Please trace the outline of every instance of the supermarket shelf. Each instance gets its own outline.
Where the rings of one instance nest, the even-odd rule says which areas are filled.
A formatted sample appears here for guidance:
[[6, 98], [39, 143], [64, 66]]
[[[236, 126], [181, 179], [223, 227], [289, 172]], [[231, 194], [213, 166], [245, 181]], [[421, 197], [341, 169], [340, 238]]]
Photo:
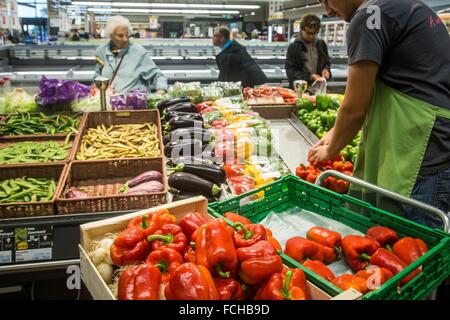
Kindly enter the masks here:
[[297, 131], [311, 146], [318, 142], [320, 140], [300, 121], [294, 113], [291, 113], [291, 118], [290, 116], [289, 121], [292, 125]]
[[0, 275], [3, 276], [8, 274], [12, 274], [30, 272], [38, 272], [65, 269], [69, 266], [74, 265], [79, 265], [81, 259], [69, 259], [71, 260], [54, 261], [35, 263], [21, 264], [2, 266], [0, 268]]

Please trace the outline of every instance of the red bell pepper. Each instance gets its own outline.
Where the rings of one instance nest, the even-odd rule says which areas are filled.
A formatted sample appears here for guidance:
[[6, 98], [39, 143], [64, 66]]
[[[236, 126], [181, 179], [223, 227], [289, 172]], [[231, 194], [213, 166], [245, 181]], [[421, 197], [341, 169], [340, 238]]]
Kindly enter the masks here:
[[380, 247], [384, 247], [390, 251], [392, 251], [392, 245], [399, 239], [397, 233], [393, 230], [389, 228], [382, 226], [375, 226], [368, 229], [366, 237], [375, 241], [378, 242], [378, 243]]
[[263, 258], [271, 256], [277, 255], [277, 250], [267, 241], [260, 241], [253, 245], [248, 247], [242, 247], [237, 249], [236, 252], [237, 257], [239, 262], [242, 262], [249, 259], [256, 258]]
[[[185, 262], [188, 262], [195, 263], [196, 259], [196, 257], [195, 250], [191, 247], [193, 246], [188, 246], [186, 251], [185, 252], [183, 256]], [[194, 244], [195, 246], [195, 243]]]
[[307, 239], [317, 242], [323, 245], [334, 249], [339, 256], [341, 251], [342, 237], [340, 233], [325, 228], [318, 226], [316, 226], [310, 229], [309, 229], [306, 235]]
[[422, 255], [426, 254], [428, 252], [428, 248], [426, 244], [422, 239], [416, 239], [418, 238], [414, 239], [420, 250]]
[[151, 242], [152, 250], [156, 250], [164, 248], [170, 248], [175, 250], [180, 253], [184, 253], [187, 245], [187, 240], [185, 235], [182, 231], [181, 227], [175, 224], [166, 224], [159, 229], [155, 231], [155, 233], [147, 237], [148, 242]]
[[392, 272], [385, 268], [380, 268], [375, 266], [371, 266], [367, 268], [368, 269], [358, 271], [355, 275], [359, 277], [363, 278], [367, 280], [367, 286], [368, 290], [375, 290], [377, 289], [386, 282], [393, 277], [393, 276]]
[[188, 243], [189, 241], [190, 243], [192, 234], [203, 224], [206, 223], [206, 220], [202, 214], [195, 212], [190, 212], [192, 213], [187, 213], [181, 220], [178, 225], [180, 226], [183, 232], [186, 236]]
[[274, 238], [271, 230], [267, 228], [265, 228], [266, 230], [267, 241], [276, 249], [282, 251], [283, 251], [282, 247], [278, 240], [275, 237]]
[[[395, 275], [402, 271], [407, 267], [406, 263], [393, 253], [383, 248], [379, 248], [371, 257], [370, 261], [373, 265], [377, 265], [378, 267], [385, 268], [391, 271]], [[420, 271], [416, 269], [404, 278], [401, 280], [400, 284], [404, 285], [415, 277]]]
[[226, 176], [229, 178], [243, 175], [245, 171], [245, 169], [244, 165], [238, 164], [225, 164], [223, 167], [226, 173]]
[[[414, 238], [408, 237], [404, 237], [396, 242], [393, 247], [393, 253], [396, 255], [404, 262], [408, 265], [414, 262], [419, 259], [422, 255], [420, 248]], [[421, 273], [422, 270], [422, 266], [419, 266], [416, 270]]]
[[203, 111], [203, 110], [212, 106], [212, 103], [210, 102], [204, 102], [200, 103], [197, 103], [195, 107], [197, 112], [199, 113]]
[[369, 264], [370, 257], [379, 247], [378, 243], [373, 240], [365, 238], [361, 236], [355, 235], [348, 235], [342, 239], [342, 247], [345, 258], [348, 264], [352, 270], [356, 272], [360, 270], [365, 269]]
[[226, 212], [224, 215], [224, 217], [234, 223], [238, 222], [244, 224], [244, 225], [251, 224], [251, 221], [247, 218], [241, 215], [231, 212]]
[[303, 266], [309, 269], [317, 274], [326, 280], [331, 282], [335, 277], [334, 273], [326, 266], [323, 262], [315, 260], [308, 260], [303, 263]]
[[348, 161], [345, 162], [342, 172], [343, 170], [343, 172], [350, 171], [348, 172], [353, 172], [354, 167], [352, 163]]
[[233, 224], [233, 229], [241, 229], [236, 232], [235, 233], [233, 238], [236, 248], [252, 246], [254, 244], [260, 241], [266, 240], [266, 231], [263, 225], [259, 224], [248, 224], [244, 226], [242, 223], [237, 222]]
[[137, 228], [127, 228], [120, 233], [116, 238], [111, 246], [110, 251], [111, 258], [114, 265], [118, 266], [122, 266], [126, 265], [133, 264], [140, 261], [144, 261], [148, 255], [151, 249], [149, 244], [145, 238], [144, 233], [141, 229]]
[[301, 269], [288, 269], [280, 273], [274, 273], [269, 279], [258, 291], [255, 297], [255, 300], [307, 300], [306, 291], [307, 293], [306, 282], [306, 277]]
[[303, 164], [300, 164], [296, 169], [296, 176], [297, 176], [302, 179], [305, 180], [310, 172]]
[[218, 292], [220, 300], [245, 300], [245, 294], [241, 284], [237, 280], [229, 278], [230, 279], [218, 278], [213, 278], [214, 282]]
[[283, 269], [283, 265], [281, 257], [278, 254], [267, 257], [257, 258], [253, 258], [243, 261], [240, 268], [239, 275], [242, 281], [247, 284], [261, 284], [265, 282], [273, 273], [281, 272]]
[[368, 291], [367, 284], [367, 280], [363, 278], [356, 276], [348, 274], [344, 274], [340, 276], [331, 281], [333, 284], [345, 291], [351, 288], [352, 288], [358, 291], [363, 294], [367, 293]]
[[338, 255], [339, 251], [337, 253], [335, 249], [321, 244], [314, 241], [319, 247], [320, 252], [321, 250], [321, 254], [322, 260], [320, 260], [326, 264], [330, 264], [334, 262], [334, 261], [338, 259]]
[[176, 268], [171, 274], [168, 284], [165, 288], [165, 298], [168, 300], [219, 300], [219, 295], [209, 270], [205, 267], [200, 265], [196, 265], [192, 263], [184, 263]]
[[127, 228], [139, 228], [144, 232], [144, 236], [147, 237], [152, 234], [161, 227], [166, 224], [176, 224], [176, 217], [171, 214], [167, 209], [162, 209], [140, 216], [131, 219], [128, 224]]
[[196, 263], [204, 266], [220, 277], [229, 278], [230, 274], [236, 271], [238, 263], [233, 238], [233, 229], [228, 227], [226, 223], [223, 219], [215, 219], [199, 227], [196, 233], [195, 249], [196, 253]]
[[146, 259], [146, 263], [156, 266], [161, 271], [162, 275], [162, 282], [166, 282], [171, 271], [171, 270], [184, 262], [182, 257], [180, 253], [174, 249], [168, 248], [165, 248], [153, 251], [152, 251]]
[[293, 237], [287, 240], [284, 253], [290, 257], [301, 263], [308, 259], [315, 260], [323, 261], [324, 257], [323, 258], [323, 253], [317, 243], [307, 239], [300, 237]]
[[118, 300], [158, 300], [159, 296], [161, 280], [161, 271], [156, 267], [149, 264], [142, 264], [140, 265], [130, 267], [123, 272], [120, 276], [118, 284]]
[[232, 177], [228, 179], [232, 186], [235, 194], [238, 195], [253, 190], [254, 186], [255, 186], [255, 182], [251, 177], [245, 176], [235, 176], [237, 177]]

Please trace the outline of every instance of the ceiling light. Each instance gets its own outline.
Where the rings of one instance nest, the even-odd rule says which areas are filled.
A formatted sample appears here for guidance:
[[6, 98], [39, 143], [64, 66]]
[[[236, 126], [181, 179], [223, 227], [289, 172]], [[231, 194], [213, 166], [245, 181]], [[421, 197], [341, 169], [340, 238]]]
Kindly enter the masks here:
[[72, 5], [85, 6], [101, 6], [124, 7], [134, 7], [161, 8], [194, 8], [217, 9], [258, 9], [261, 7], [258, 5], [233, 5], [211, 4], [194, 4], [172, 3], [150, 3], [128, 2], [116, 2], [84, 1], [72, 1]]

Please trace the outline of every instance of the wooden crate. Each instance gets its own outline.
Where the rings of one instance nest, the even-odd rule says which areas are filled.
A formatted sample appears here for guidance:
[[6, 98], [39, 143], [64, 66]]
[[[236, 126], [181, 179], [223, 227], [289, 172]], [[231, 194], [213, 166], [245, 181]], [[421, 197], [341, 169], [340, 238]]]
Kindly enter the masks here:
[[[214, 217], [208, 215], [208, 203], [205, 197], [200, 196], [189, 199], [175, 202], [154, 208], [112, 218], [85, 224], [80, 226], [80, 256], [81, 278], [94, 299], [99, 300], [116, 300], [113, 294], [98, 272], [88, 255], [88, 251], [92, 241], [102, 239], [105, 234], [120, 232], [126, 228], [129, 220], [137, 216], [143, 215], [149, 212], [165, 208], [169, 210], [171, 214], [175, 215], [178, 221], [186, 214], [193, 211], [198, 212], [204, 216], [208, 221]], [[329, 300], [333, 298], [308, 281], [308, 289], [310, 297], [314, 300]], [[354, 290], [348, 290], [332, 299], [342, 299], [349, 300], [358, 299], [361, 295]]]
[[[160, 157], [164, 157], [164, 147], [162, 141], [162, 135], [159, 111], [156, 109], [154, 110], [112, 111], [102, 112], [92, 112], [88, 114], [83, 127], [80, 131], [79, 137], [74, 155], [74, 161], [84, 161], [82, 160], [76, 160], [76, 155], [79, 151], [84, 137], [88, 129], [93, 128], [103, 124], [106, 127], [116, 125], [137, 124], [152, 123], [156, 125], [159, 142], [159, 148], [161, 153]], [[90, 161], [103, 161], [107, 159], [103, 159], [101, 160], [87, 160]]]
[[[16, 140], [17, 138], [21, 138], [23, 142], [24, 141], [35, 138], [44, 138], [49, 137], [64, 138], [66, 137], [68, 133], [55, 133], [54, 135], [42, 133], [36, 133], [38, 134], [22, 135], [0, 135], [0, 138], [6, 140], [13, 139], [11, 140]], [[74, 116], [79, 115], [80, 117], [80, 124], [78, 128], [74, 128], [80, 132], [84, 124], [84, 122], [87, 116], [87, 113], [81, 113], [83, 114], [66, 112], [67, 113], [60, 113], [65, 115]], [[3, 122], [5, 118], [8, 115], [0, 115], [0, 122]]]
[[[168, 189], [165, 166], [165, 162], [163, 158], [139, 158], [137, 159], [126, 159], [95, 161], [81, 161], [73, 162], [69, 165], [67, 174], [59, 193], [56, 202], [57, 214], [71, 214], [135, 210], [157, 206], [166, 203], [166, 197]], [[129, 180], [144, 172], [154, 170], [162, 173], [162, 182], [165, 189], [161, 192], [152, 193], [141, 195], [133, 195], [119, 194], [119, 189]], [[67, 199], [64, 195], [66, 190], [72, 187], [82, 187], [86, 189], [90, 198], [74, 199]]]
[[11, 166], [5, 167], [0, 170], [0, 181], [8, 179], [21, 177], [44, 178], [50, 179], [51, 178], [55, 179], [57, 186], [52, 200], [44, 202], [24, 202], [0, 204], [0, 219], [41, 216], [53, 215], [55, 212], [54, 203], [57, 195], [62, 187], [62, 183], [67, 169], [66, 165], [62, 164], [40, 164], [42, 165], [24, 166]]

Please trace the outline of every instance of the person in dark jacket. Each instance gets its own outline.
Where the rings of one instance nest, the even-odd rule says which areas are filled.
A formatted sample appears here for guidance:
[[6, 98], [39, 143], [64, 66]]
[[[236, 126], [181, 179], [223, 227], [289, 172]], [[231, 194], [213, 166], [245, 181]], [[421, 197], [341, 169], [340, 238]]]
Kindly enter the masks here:
[[317, 16], [313, 15], [305, 15], [302, 20], [300, 25], [301, 31], [299, 36], [289, 45], [285, 65], [286, 73], [291, 87], [293, 87], [293, 81], [298, 80], [302, 80], [307, 81], [309, 85], [315, 82], [321, 82], [325, 79], [327, 80], [331, 77], [330, 62], [327, 45], [324, 41], [316, 38], [316, 37], [320, 30], [321, 22]]
[[213, 44], [221, 48], [221, 52], [216, 57], [216, 62], [220, 72], [218, 81], [225, 81], [236, 82], [241, 81], [243, 87], [253, 87], [257, 85], [261, 85], [267, 82], [267, 78], [264, 73], [257, 64], [250, 56], [247, 51], [246, 48], [235, 41], [230, 41], [230, 32], [228, 28], [224, 27], [216, 27], [213, 38]]

